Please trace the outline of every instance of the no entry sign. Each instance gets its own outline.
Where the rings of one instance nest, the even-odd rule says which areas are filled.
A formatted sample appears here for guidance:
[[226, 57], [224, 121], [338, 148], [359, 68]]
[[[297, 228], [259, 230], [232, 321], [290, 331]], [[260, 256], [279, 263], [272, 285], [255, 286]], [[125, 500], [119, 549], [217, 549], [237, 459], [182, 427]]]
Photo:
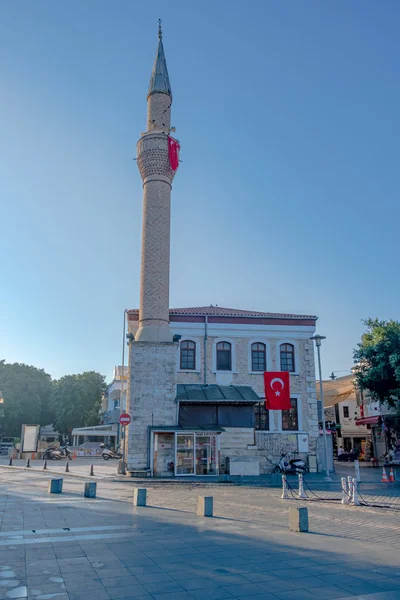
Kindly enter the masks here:
[[131, 422], [131, 418], [129, 414], [127, 413], [122, 413], [120, 416], [119, 421], [122, 426], [130, 425], [128, 424]]

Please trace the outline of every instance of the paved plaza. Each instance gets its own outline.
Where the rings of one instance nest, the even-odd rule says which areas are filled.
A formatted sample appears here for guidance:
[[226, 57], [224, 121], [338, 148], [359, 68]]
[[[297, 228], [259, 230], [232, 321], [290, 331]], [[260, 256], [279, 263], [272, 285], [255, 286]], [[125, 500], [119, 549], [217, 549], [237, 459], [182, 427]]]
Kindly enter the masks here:
[[[313, 600], [317, 599], [400, 600], [400, 512], [388, 509], [342, 506], [336, 502], [308, 502], [310, 530], [307, 534], [293, 533], [288, 530], [288, 507], [304, 505], [297, 500], [281, 501], [279, 489], [253, 486], [178, 481], [164, 482], [143, 480], [140, 485], [148, 488], [148, 507], [136, 508], [131, 504], [136, 481], [104, 475], [97, 476], [98, 495], [96, 499], [83, 498], [84, 477], [64, 475], [64, 494], [55, 496], [47, 493], [49, 473], [0, 467], [0, 599], [74, 600], [93, 599], [215, 600], [228, 598], [278, 600]], [[214, 496], [214, 518], [203, 518], [196, 515], [197, 496]]]

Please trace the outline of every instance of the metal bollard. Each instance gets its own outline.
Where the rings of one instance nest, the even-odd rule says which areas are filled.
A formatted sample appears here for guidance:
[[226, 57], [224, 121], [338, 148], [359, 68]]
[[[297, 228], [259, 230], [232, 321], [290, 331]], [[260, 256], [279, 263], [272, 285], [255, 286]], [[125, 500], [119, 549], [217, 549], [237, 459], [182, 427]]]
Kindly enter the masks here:
[[352, 500], [353, 492], [353, 480], [351, 476], [348, 476], [347, 480], [348, 482], [348, 502], [346, 503], [350, 504]]
[[90, 476], [94, 476], [94, 466], [92, 463], [90, 470]]
[[281, 499], [289, 499], [286, 475], [282, 475], [282, 492]]
[[360, 474], [360, 470], [359, 461], [357, 460], [354, 461], [355, 471], [355, 476], [358, 483], [361, 481]]
[[26, 468], [30, 468], [30, 459], [29, 458], [27, 459]]
[[43, 470], [47, 470], [47, 460], [44, 461]]
[[13, 459], [14, 458], [10, 457], [9, 464], [9, 466], [12, 466], [13, 464]]
[[360, 502], [358, 496], [358, 488], [357, 490], [358, 484], [356, 478], [353, 478], [353, 488], [352, 501], [352, 505], [356, 506], [360, 506]]
[[304, 488], [304, 482], [303, 475], [302, 473], [298, 473], [299, 486], [298, 489], [298, 496], [303, 499], [307, 498]]
[[342, 487], [342, 497], [341, 504], [344, 505], [348, 504], [349, 500], [349, 498], [347, 490], [347, 482], [346, 477], [342, 477], [341, 479]]
[[65, 472], [67, 472], [68, 474], [69, 470], [69, 463], [67, 460], [65, 470]]

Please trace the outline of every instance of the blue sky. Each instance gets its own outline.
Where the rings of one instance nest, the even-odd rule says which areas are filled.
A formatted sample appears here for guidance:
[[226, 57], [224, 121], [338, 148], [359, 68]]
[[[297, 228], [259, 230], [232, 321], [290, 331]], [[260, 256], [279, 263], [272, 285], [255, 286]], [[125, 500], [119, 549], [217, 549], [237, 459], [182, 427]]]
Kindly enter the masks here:
[[398, 74], [400, 6], [397, 0], [333, 2], [299, 0], [295, 2], [219, 0], [154, 2], [87, 0], [65, 3], [43, 0], [28, 2], [3, 1], [0, 5], [0, 171], [1, 233], [0, 357], [45, 368], [53, 377], [94, 368], [110, 378], [113, 366], [121, 361], [123, 308], [138, 307], [141, 217], [141, 183], [134, 159], [136, 142], [146, 123], [146, 93], [157, 44], [157, 18], [163, 18], [165, 48], [174, 98], [172, 120], [182, 147], [182, 162], [172, 190], [171, 306], [219, 305], [253, 310], [318, 314], [320, 333], [327, 336], [323, 349], [324, 375], [352, 367], [352, 351], [363, 330], [363, 317], [399, 318], [398, 162], [400, 87]]

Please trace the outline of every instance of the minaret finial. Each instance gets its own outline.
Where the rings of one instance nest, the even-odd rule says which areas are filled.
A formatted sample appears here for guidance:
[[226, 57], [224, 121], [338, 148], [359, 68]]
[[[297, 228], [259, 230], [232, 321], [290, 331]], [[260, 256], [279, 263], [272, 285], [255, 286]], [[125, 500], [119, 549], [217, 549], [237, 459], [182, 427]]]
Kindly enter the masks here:
[[162, 20], [160, 19], [158, 19], [159, 26], [158, 27], [158, 36], [159, 40], [162, 40], [162, 29], [161, 24], [162, 26]]

